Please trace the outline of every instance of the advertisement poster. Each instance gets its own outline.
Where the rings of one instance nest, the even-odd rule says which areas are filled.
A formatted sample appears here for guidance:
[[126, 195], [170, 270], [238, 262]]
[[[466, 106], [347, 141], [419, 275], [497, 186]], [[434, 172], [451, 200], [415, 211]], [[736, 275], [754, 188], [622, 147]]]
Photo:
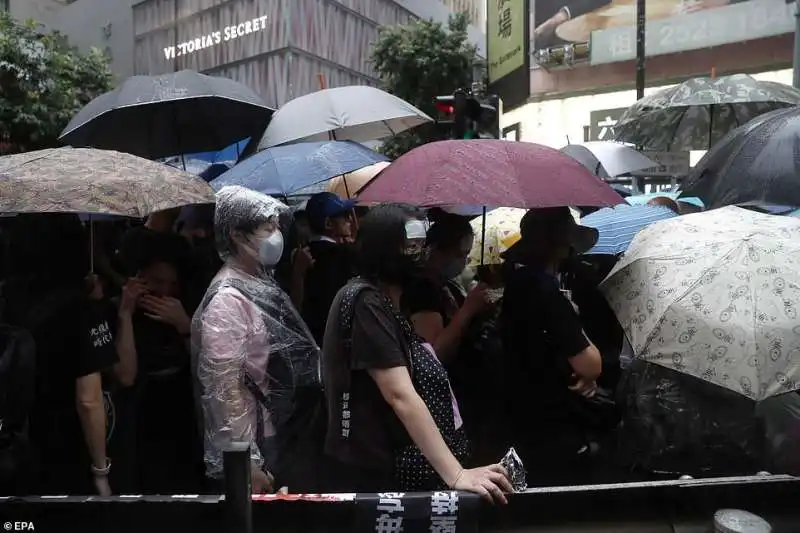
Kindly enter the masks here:
[[529, 0], [487, 0], [487, 26], [486, 30], [487, 42], [487, 70], [490, 92], [498, 94], [504, 102], [505, 108], [511, 108], [525, 101], [530, 93], [529, 69], [530, 65], [529, 56]]
[[[792, 7], [783, 0], [646, 0], [646, 56], [653, 56], [686, 51], [788, 33], [794, 30]], [[534, 26], [532, 33], [535, 48], [549, 48], [561, 45], [590, 42], [591, 64], [599, 64], [630, 60], [635, 57], [635, 36], [636, 0], [533, 0]]]

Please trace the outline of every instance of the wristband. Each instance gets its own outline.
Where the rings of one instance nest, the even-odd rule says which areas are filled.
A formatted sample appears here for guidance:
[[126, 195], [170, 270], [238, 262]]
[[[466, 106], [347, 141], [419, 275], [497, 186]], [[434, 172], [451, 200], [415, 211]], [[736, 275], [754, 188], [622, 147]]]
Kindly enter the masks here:
[[111, 462], [109, 458], [105, 458], [105, 466], [102, 468], [98, 468], [93, 465], [90, 467], [93, 475], [96, 477], [103, 477], [108, 475], [110, 471], [111, 467]]
[[451, 489], [455, 488], [458, 482], [461, 478], [465, 471], [466, 470], [462, 468], [459, 472], [452, 484], [450, 486]]

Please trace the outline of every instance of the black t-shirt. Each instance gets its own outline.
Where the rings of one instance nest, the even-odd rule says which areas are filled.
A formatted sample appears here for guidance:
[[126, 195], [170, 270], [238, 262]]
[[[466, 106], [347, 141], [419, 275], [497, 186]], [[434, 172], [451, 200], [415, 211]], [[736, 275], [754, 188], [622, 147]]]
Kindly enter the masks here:
[[36, 346], [37, 384], [34, 413], [32, 419], [32, 435], [37, 445], [44, 450], [56, 450], [60, 461], [79, 461], [86, 449], [76, 410], [76, 379], [108, 370], [118, 361], [112, 330], [113, 320], [113, 306], [104, 301], [92, 301], [82, 295], [68, 293], [48, 296], [33, 307], [29, 317], [28, 327], [33, 336]]
[[309, 250], [314, 260], [314, 264], [306, 274], [304, 289], [304, 299], [301, 314], [317, 343], [321, 346], [324, 339], [326, 324], [331, 306], [337, 293], [354, 275], [354, 262], [351, 247], [345, 244], [339, 244], [324, 240], [317, 240], [309, 243]]
[[189, 363], [189, 356], [186, 344], [186, 338], [179, 334], [174, 326], [156, 321], [148, 317], [143, 312], [136, 312], [133, 317], [133, 328], [139, 371], [145, 374], [170, 369], [177, 369], [187, 367]]
[[568, 359], [577, 355], [590, 345], [584, 334], [580, 319], [571, 304], [561, 292], [557, 279], [530, 267], [520, 267], [510, 274], [504, 293], [501, 318], [504, 350], [507, 360], [505, 365], [513, 384], [509, 383], [514, 409], [525, 413], [527, 417], [542, 420], [558, 421], [569, 414], [569, 406], [575, 394], [568, 390], [573, 372]]
[[341, 462], [363, 470], [391, 473], [393, 468], [393, 451], [408, 441], [408, 437], [401, 423], [368, 373], [369, 369], [386, 369], [408, 365], [408, 347], [396, 319], [387, 313], [381, 301], [382, 296], [373, 289], [364, 289], [355, 300], [351, 348], [348, 352], [343, 349], [340, 306], [345, 290], [340, 291], [334, 300], [327, 326], [323, 351], [323, 366], [326, 400], [328, 408], [328, 428], [326, 436], [326, 453]]

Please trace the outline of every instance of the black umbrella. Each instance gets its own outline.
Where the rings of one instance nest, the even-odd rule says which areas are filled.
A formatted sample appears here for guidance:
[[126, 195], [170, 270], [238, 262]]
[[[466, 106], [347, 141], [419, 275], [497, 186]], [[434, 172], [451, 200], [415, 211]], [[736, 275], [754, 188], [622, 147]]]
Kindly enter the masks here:
[[72, 119], [60, 136], [60, 141], [75, 147], [91, 147], [125, 152], [149, 159], [156, 159], [175, 155], [220, 150], [247, 137], [260, 138], [275, 110], [266, 105], [260, 97], [247, 87], [227, 78], [211, 77], [188, 69], [174, 73], [156, 76], [136, 76], [129, 78], [116, 89], [92, 100]]
[[729, 205], [752, 203], [787, 205], [800, 205], [800, 106], [771, 112], [760, 116], [730, 132], [703, 157], [685, 179], [681, 195], [685, 197], [694, 196], [701, 198], [708, 209]]

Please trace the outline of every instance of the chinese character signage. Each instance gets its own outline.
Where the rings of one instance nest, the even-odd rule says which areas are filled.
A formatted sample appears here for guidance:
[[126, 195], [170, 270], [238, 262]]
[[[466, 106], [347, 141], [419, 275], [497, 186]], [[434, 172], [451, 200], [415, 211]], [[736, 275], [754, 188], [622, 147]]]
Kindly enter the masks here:
[[359, 494], [356, 498], [358, 511], [354, 531], [368, 533], [477, 533], [478, 529], [480, 502], [476, 495], [461, 493], [454, 491], [439, 491], [424, 493], [399, 493], [395, 492], [374, 494]]
[[[646, 56], [670, 54], [794, 32], [793, 3], [782, 0], [646, 0]], [[590, 42], [590, 62], [594, 65], [635, 59], [636, 47], [635, 27], [636, 23], [636, 0], [585, 0], [581, 2], [569, 2], [562, 0], [534, 0], [534, 16], [532, 39], [536, 49], [557, 47], [561, 45]]]
[[529, 13], [530, 0], [487, 0], [486, 34], [487, 38], [487, 70], [490, 93], [499, 95], [507, 109], [516, 107], [524, 103], [530, 95], [530, 81], [529, 38], [530, 34]]
[[595, 111], [590, 112], [589, 141], [614, 141], [614, 128], [617, 122], [628, 108], [614, 108]]
[[[675, 12], [669, 12], [661, 8], [661, 1], [647, 0], [646, 56], [663, 55], [780, 35], [794, 31], [794, 2], [788, 3], [784, 0], [686, 0], [676, 2]], [[635, 23], [631, 17], [630, 24], [609, 25], [597, 28], [591, 33], [590, 60], [593, 65], [635, 59]]]
[[526, 62], [525, 27], [528, 19], [524, 0], [488, 0], [487, 7], [487, 47], [489, 84], [494, 83], [519, 68], [524, 67]]

